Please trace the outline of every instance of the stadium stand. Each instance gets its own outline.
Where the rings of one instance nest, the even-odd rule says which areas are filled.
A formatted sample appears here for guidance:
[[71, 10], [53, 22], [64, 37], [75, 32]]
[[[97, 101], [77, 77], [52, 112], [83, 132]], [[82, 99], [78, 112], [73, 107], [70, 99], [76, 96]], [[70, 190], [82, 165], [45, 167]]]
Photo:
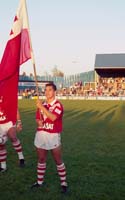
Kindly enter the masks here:
[[104, 96], [125, 96], [125, 54], [98, 54], [96, 55], [95, 64], [95, 70], [97, 73], [96, 80], [97, 86], [96, 91], [97, 89], [97, 95]]
[[[62, 96], [69, 95], [84, 95], [84, 90], [85, 90], [89, 89], [90, 85], [93, 87], [92, 84], [93, 83], [95, 79], [94, 75], [94, 71], [90, 71], [88, 72], [62, 77], [55, 77], [48, 75], [50, 76], [37, 76], [37, 78], [39, 86], [40, 95], [43, 95], [45, 86], [46, 83], [50, 82], [54, 82], [56, 85], [58, 89], [58, 93], [57, 94]], [[20, 75], [19, 80], [19, 96], [23, 96], [24, 98], [28, 98], [36, 95], [34, 78], [32, 75], [31, 77], [26, 75]]]
[[[66, 76], [62, 77], [44, 76], [37, 76], [38, 83], [39, 87], [39, 95], [43, 96], [44, 92], [45, 84], [48, 82], [52, 82], [56, 84], [58, 90], [57, 91], [57, 95], [60, 97], [68, 96], [71, 97], [77, 96], [75, 97], [125, 97], [125, 54], [97, 54], [95, 59], [95, 63], [94, 70], [73, 75]], [[36, 96], [35, 84], [33, 75], [31, 76], [27, 76], [24, 72], [24, 74], [20, 76], [19, 83], [19, 96], [21, 96], [24, 98], [29, 98], [33, 96]]]

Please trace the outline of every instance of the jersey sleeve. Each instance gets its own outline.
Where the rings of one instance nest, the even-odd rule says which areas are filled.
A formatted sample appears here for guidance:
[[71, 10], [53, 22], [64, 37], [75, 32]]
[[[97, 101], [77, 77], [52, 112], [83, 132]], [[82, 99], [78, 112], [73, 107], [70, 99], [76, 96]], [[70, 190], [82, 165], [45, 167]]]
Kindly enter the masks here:
[[56, 115], [57, 117], [58, 118], [63, 115], [63, 106], [59, 103], [57, 103], [52, 113]]

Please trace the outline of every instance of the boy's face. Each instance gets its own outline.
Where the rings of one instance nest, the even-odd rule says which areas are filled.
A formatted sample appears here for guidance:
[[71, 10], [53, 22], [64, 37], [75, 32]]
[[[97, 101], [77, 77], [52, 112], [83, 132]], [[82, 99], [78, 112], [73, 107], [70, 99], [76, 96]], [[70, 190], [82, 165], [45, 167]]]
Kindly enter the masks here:
[[45, 95], [47, 99], [51, 99], [55, 98], [55, 93], [56, 93], [52, 86], [47, 86], [45, 89]]

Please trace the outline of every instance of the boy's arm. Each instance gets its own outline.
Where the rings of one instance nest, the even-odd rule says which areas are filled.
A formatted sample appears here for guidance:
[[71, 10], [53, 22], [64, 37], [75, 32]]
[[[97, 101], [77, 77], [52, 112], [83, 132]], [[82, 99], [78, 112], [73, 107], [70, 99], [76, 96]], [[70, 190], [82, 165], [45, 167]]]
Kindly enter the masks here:
[[43, 118], [39, 109], [37, 109], [36, 116], [36, 122], [38, 127], [42, 127], [43, 125]]
[[18, 109], [17, 110], [17, 126], [16, 124], [17, 130], [18, 132], [22, 131], [22, 123], [20, 113]]
[[36, 119], [37, 126], [40, 128], [41, 127], [43, 127], [43, 120], [42, 119], [40, 120], [41, 119]]
[[43, 106], [41, 101], [39, 100], [38, 99], [36, 103], [37, 107], [38, 108], [43, 111], [43, 112], [50, 120], [55, 121], [57, 118], [57, 116], [49, 111]]

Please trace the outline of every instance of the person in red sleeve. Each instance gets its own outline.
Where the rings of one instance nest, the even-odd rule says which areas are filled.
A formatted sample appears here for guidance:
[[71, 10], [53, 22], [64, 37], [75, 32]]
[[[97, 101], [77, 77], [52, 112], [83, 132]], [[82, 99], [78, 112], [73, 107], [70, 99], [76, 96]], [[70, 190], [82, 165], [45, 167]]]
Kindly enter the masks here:
[[7, 109], [5, 109], [3, 97], [1, 97], [0, 100], [0, 172], [5, 172], [7, 169], [6, 161], [7, 157], [6, 143], [9, 137], [10, 141], [11, 140], [13, 147], [16, 151], [18, 155], [19, 161], [19, 166], [22, 167], [25, 165], [24, 158], [22, 150], [22, 147], [19, 139], [17, 138], [16, 131], [21, 131], [22, 129], [22, 125], [19, 111], [17, 109], [17, 121], [16, 125], [13, 121], [9, 120], [7, 115], [5, 111]]
[[61, 144], [62, 121], [63, 115], [63, 107], [61, 103], [55, 98], [56, 94], [56, 86], [53, 84], [47, 84], [45, 90], [46, 101], [42, 103], [40, 100], [37, 100], [37, 110], [36, 114], [37, 130], [35, 137], [34, 144], [36, 148], [38, 157], [37, 172], [37, 182], [35, 182], [32, 186], [32, 188], [36, 187], [40, 187], [43, 185], [45, 172], [46, 170], [46, 162], [48, 150], [51, 150], [52, 155], [54, 160], [56, 164], [58, 174], [60, 178], [61, 186], [63, 194], [64, 193], [66, 193], [68, 187], [66, 179], [66, 170], [65, 165], [62, 159]]

